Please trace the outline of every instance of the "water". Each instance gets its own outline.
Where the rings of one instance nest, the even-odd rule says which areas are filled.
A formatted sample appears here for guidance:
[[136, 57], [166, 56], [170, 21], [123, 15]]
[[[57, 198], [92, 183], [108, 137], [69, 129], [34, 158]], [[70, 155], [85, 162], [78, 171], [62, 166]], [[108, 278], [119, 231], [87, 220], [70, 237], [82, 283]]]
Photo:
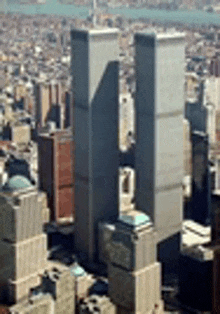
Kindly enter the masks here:
[[46, 0], [46, 4], [30, 5], [21, 4], [11, 1], [13, 0], [8, 0], [7, 3], [6, 8], [6, 12], [8, 13], [12, 13], [33, 14], [42, 14], [59, 15], [77, 17], [85, 18], [88, 17], [89, 13], [89, 9], [87, 7], [61, 4], [58, 0]]
[[138, 18], [143, 17], [164, 22], [168, 21], [195, 24], [213, 24], [220, 25], [220, 15], [216, 13], [210, 13], [202, 11], [185, 11], [181, 10], [177, 11], [170, 11], [155, 9], [136, 9], [122, 8], [124, 9], [120, 9], [108, 10], [112, 12], [110, 13], [121, 14], [130, 18]]
[[[166, 22], [168, 21], [202, 25], [203, 24], [211, 24], [220, 25], [220, 15], [216, 13], [211, 13], [200, 11], [182, 11], [184, 10], [176, 11], [171, 11], [140, 8], [142, 9], [128, 8], [114, 8], [108, 9], [108, 13], [119, 14], [128, 18], [146, 18], [156, 20], [162, 22]], [[88, 17], [89, 13], [89, 7], [70, 5], [66, 4], [62, 4], [57, 0], [46, 0], [45, 4], [35, 5], [31, 5], [19, 4], [11, 1], [14, 0], [8, 0], [6, 7], [6, 12], [14, 13], [33, 14], [48, 14], [68, 16], [75, 17], [84, 18]]]

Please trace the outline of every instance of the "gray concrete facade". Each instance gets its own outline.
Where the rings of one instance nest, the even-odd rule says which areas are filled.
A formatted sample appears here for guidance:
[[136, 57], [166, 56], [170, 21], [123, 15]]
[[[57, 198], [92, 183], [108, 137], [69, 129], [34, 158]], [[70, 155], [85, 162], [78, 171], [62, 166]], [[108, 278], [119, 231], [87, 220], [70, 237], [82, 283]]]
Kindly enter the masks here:
[[0, 301], [6, 301], [10, 303], [17, 303], [28, 295], [30, 288], [39, 285], [39, 274], [46, 267], [47, 259], [47, 237], [43, 232], [42, 228], [43, 224], [42, 203], [38, 198], [38, 193], [34, 187], [30, 187], [16, 191], [11, 191], [7, 193], [2, 192], [0, 196], [0, 215], [4, 228], [1, 229], [0, 236], [0, 258], [1, 262], [0, 275]]
[[118, 214], [118, 60], [118, 31], [113, 29], [101, 30], [94, 29], [90, 30], [82, 30], [74, 29], [71, 31], [72, 53], [72, 69], [74, 109], [75, 170], [75, 247], [81, 252], [90, 260], [94, 260], [97, 252], [98, 222], [104, 219], [115, 219]]
[[153, 34], [139, 33], [135, 35], [136, 61], [136, 134], [137, 134], [135, 164], [136, 162], [136, 200], [138, 209], [150, 215], [158, 235], [158, 241], [161, 241], [176, 233], [181, 230], [182, 216], [182, 190], [183, 168], [183, 119], [184, 97], [184, 48], [185, 44], [184, 35], [179, 33], [167, 34]]
[[156, 262], [156, 257], [155, 232], [149, 217], [138, 211], [134, 210], [126, 213], [122, 214], [115, 224], [115, 230], [112, 234], [111, 238], [107, 244], [106, 243], [109, 252], [108, 271], [109, 288], [108, 292], [111, 300], [119, 307], [123, 309], [123, 311], [120, 310], [116, 313], [139, 314], [153, 313], [156, 305], [161, 304], [160, 282], [161, 274], [161, 267], [160, 263]]

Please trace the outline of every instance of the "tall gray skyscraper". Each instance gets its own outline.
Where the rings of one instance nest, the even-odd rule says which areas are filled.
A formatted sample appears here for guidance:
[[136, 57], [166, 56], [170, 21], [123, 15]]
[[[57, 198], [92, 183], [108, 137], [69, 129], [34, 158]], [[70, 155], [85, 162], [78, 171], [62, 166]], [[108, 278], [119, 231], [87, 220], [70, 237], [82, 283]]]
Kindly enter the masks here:
[[74, 111], [75, 164], [75, 243], [76, 249], [80, 250], [90, 261], [94, 260], [96, 252], [98, 232], [98, 222], [103, 220], [116, 218], [118, 213], [118, 98], [118, 31], [113, 29], [97, 30], [99, 29], [85, 30], [72, 29], [71, 33], [72, 49], [72, 68]]
[[136, 150], [136, 200], [138, 209], [150, 215], [158, 235], [158, 243], [177, 233], [181, 230], [182, 216], [182, 190], [183, 168], [183, 118], [184, 96], [184, 35], [179, 33], [148, 34], [144, 33], [139, 33], [135, 35], [136, 58], [136, 128], [137, 135]]

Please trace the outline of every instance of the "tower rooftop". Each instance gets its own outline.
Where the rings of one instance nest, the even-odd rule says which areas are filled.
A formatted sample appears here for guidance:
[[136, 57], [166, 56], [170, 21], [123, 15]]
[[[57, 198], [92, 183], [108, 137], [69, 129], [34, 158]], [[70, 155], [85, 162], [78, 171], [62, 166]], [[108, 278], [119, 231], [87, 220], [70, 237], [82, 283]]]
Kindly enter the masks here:
[[149, 37], [156, 38], [158, 40], [175, 39], [184, 39], [185, 37], [185, 33], [179, 32], [163, 32], [159, 33], [155, 31], [154, 31], [142, 30], [144, 31], [137, 32], [136, 35], [148, 36]]
[[72, 27], [71, 31], [76, 31], [84, 33], [89, 33], [90, 35], [113, 34], [118, 34], [119, 32], [120, 31], [116, 28], [108, 28], [104, 27], [106, 28], [101, 27], [89, 28], [86, 27], [82, 28], [78, 28]]
[[125, 213], [124, 213], [119, 217], [119, 221], [123, 223], [128, 225], [133, 228], [139, 227], [143, 225], [152, 224], [150, 217], [144, 213], [141, 212], [136, 210], [132, 210]]

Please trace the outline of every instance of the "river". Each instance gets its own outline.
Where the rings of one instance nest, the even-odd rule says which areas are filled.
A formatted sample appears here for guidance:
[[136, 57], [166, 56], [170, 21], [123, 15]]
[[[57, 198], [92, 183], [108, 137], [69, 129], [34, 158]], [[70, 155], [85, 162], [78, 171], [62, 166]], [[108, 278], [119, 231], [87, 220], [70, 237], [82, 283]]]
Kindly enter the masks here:
[[[201, 25], [204, 24], [211, 24], [220, 25], [220, 15], [216, 13], [210, 13], [196, 10], [192, 11], [181, 10], [175, 11], [171, 11], [141, 8], [142, 9], [128, 8], [109, 8], [108, 11], [110, 13], [119, 14], [126, 17], [135, 19], [140, 18], [144, 18], [156, 20], [162, 22], [180, 22], [184, 23]], [[68, 16], [86, 18], [89, 14], [89, 7], [62, 4], [57, 0], [46, 0], [45, 4], [34, 5], [30, 5], [20, 4], [13, 2], [13, 0], [8, 0], [5, 8], [6, 12], [11, 13], [36, 14], [48, 14]]]

